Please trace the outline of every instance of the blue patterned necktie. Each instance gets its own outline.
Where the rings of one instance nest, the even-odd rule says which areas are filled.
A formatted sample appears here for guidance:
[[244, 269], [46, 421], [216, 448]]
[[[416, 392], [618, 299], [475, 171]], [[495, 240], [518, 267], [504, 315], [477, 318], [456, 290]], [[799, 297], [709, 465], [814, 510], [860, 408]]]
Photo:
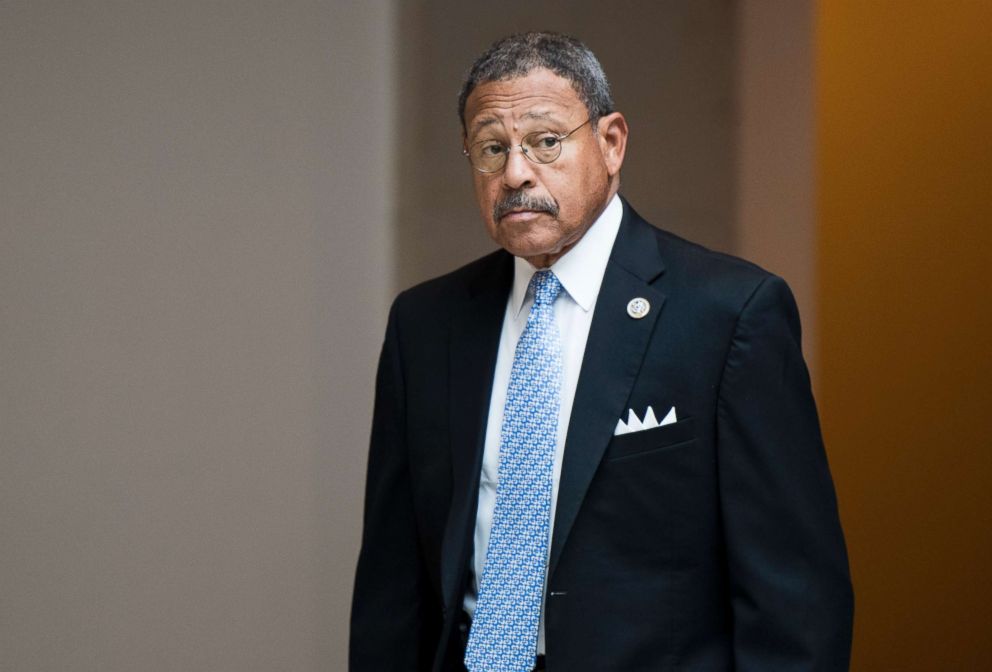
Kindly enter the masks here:
[[561, 349], [559, 332], [554, 317], [554, 302], [563, 287], [551, 271], [540, 271], [533, 276], [529, 286], [535, 297], [525, 328], [517, 344], [508, 384], [501, 435], [496, 501], [482, 580], [465, 656], [465, 665], [472, 672], [529, 672], [534, 666], [543, 593], [550, 521], [554, 453], [557, 435], [561, 374]]

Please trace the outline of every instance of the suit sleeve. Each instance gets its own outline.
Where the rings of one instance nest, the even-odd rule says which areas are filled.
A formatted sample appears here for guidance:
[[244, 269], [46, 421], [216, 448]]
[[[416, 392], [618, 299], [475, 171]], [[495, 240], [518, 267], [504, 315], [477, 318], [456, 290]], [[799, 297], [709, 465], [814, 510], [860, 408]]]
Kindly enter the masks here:
[[418, 544], [405, 433], [405, 406], [397, 307], [393, 304], [378, 367], [372, 428], [369, 452], [362, 537], [352, 602], [349, 659], [349, 671], [354, 672], [412, 671], [429, 668], [436, 636], [430, 632], [434, 627], [438, 608], [430, 609], [427, 577]]
[[853, 600], [845, 545], [806, 366], [802, 358], [798, 313], [791, 293], [783, 280], [770, 275], [755, 289], [739, 316], [720, 385], [717, 416], [719, 476], [733, 620], [735, 669], [741, 672], [808, 671], [834, 672], [849, 669]]

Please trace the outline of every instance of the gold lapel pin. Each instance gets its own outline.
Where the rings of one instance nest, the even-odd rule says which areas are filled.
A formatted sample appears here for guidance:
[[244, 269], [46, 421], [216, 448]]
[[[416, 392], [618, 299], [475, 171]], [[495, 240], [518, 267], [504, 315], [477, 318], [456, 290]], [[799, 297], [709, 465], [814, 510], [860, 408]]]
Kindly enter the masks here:
[[646, 316], [650, 310], [650, 304], [645, 298], [638, 297], [631, 300], [627, 305], [627, 312], [629, 316], [635, 319], [640, 319]]

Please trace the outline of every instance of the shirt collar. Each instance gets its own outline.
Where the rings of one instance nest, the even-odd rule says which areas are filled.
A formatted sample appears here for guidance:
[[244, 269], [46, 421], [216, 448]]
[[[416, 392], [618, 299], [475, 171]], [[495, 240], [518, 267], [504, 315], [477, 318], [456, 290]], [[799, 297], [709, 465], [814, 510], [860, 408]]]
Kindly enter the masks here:
[[[614, 195], [608, 205], [589, 229], [576, 244], [553, 264], [551, 268], [567, 293], [583, 311], [588, 312], [594, 307], [614, 243], [622, 220], [623, 208], [619, 195]], [[514, 316], [519, 315], [527, 297], [527, 290], [532, 276], [539, 270], [523, 258], [514, 257], [514, 280], [511, 295], [511, 306]]]

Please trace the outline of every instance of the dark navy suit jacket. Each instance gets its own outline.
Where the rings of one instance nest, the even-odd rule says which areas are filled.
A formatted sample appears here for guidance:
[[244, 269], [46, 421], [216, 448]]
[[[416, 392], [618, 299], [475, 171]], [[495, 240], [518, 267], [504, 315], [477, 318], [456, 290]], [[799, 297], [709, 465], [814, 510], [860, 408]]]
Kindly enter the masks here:
[[[792, 295], [783, 280], [749, 263], [711, 251], [650, 226], [627, 205], [596, 304], [566, 440], [546, 589], [547, 668], [552, 672], [777, 671], [848, 670], [853, 604], [845, 547], [807, 371], [801, 354], [799, 317]], [[352, 607], [350, 669], [354, 672], [461, 670], [461, 639], [457, 632], [470, 562], [486, 422], [498, 343], [513, 271], [512, 256], [502, 250], [401, 294], [392, 307], [378, 371], [362, 541]], [[676, 424], [614, 437], [617, 421], [632, 408], [641, 416], [649, 404], [660, 414], [675, 406], [679, 419]], [[625, 307], [634, 297], [646, 298], [652, 308], [642, 320], [630, 318]]]

